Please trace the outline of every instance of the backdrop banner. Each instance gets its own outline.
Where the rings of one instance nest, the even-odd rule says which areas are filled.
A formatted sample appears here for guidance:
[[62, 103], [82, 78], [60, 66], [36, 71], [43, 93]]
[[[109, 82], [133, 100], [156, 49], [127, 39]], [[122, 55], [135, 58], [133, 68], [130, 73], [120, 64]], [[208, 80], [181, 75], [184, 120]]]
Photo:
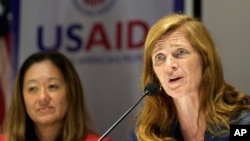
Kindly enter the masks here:
[[[146, 0], [142, 1], [136, 0], [45, 0], [27, 0], [23, 1], [13, 0], [19, 7], [14, 16], [19, 20], [16, 21], [15, 50], [14, 64], [17, 70], [26, 57], [33, 53], [38, 51], [57, 50], [68, 56], [76, 68], [81, 78], [87, 101], [93, 119], [100, 134], [102, 134], [129, 108], [142, 96], [143, 92], [141, 88], [141, 75], [143, 50], [145, 37], [151, 25], [156, 22], [159, 18], [170, 13], [183, 11], [183, 0], [170, 0], [158, 1]], [[137, 114], [136, 109], [117, 126], [108, 136], [114, 140], [125, 141], [129, 140], [129, 133], [133, 125], [133, 119]]]

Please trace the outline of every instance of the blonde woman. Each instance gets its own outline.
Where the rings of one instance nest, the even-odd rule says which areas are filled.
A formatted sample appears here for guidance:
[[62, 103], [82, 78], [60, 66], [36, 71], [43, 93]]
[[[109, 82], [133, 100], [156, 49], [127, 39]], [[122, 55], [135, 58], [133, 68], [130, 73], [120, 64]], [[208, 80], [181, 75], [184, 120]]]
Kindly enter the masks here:
[[171, 140], [182, 141], [208, 141], [212, 140], [217, 141], [225, 141], [229, 140], [229, 130], [230, 124], [250, 124], [250, 107], [247, 96], [229, 84], [225, 82], [223, 74], [222, 65], [214, 43], [206, 27], [198, 20], [192, 17], [180, 14], [172, 14], [164, 17], [154, 24], [149, 31], [145, 41], [144, 58], [144, 65], [142, 79], [142, 85], [144, 88], [146, 84], [153, 82], [161, 86], [160, 90], [153, 96], [146, 97], [145, 102], [137, 118], [135, 127], [132, 133], [132, 141], [167, 141]]

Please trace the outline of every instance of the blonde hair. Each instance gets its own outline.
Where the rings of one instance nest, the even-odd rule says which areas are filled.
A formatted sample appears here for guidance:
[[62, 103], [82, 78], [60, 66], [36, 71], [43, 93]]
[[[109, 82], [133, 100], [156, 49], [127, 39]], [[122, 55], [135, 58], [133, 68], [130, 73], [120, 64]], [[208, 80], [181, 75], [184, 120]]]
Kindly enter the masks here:
[[[226, 131], [229, 127], [229, 118], [235, 111], [250, 107], [249, 105], [244, 105], [246, 98], [243, 94], [230, 85], [225, 82], [223, 75], [223, 71], [219, 56], [216, 50], [216, 47], [206, 27], [197, 19], [181, 14], [172, 14], [164, 17], [154, 24], [151, 29], [150, 29], [146, 38], [144, 52], [144, 64], [142, 76], [142, 87], [144, 88], [148, 83], [153, 82], [160, 85], [159, 81], [152, 67], [152, 51], [157, 41], [163, 37], [177, 30], [183, 32], [194, 48], [194, 49], [198, 51], [202, 59], [203, 67], [203, 77], [201, 85], [200, 109], [199, 113], [204, 114], [207, 122], [207, 128], [211, 133], [215, 134], [220, 127], [224, 127]], [[164, 141], [173, 140], [169, 134], [171, 125], [178, 120], [177, 119], [176, 110], [171, 97], [167, 95], [164, 91], [160, 91], [152, 96], [146, 97], [142, 110], [138, 116], [137, 120], [136, 133], [138, 140], [145, 140]], [[220, 131], [220, 133], [224, 133], [224, 131]]]

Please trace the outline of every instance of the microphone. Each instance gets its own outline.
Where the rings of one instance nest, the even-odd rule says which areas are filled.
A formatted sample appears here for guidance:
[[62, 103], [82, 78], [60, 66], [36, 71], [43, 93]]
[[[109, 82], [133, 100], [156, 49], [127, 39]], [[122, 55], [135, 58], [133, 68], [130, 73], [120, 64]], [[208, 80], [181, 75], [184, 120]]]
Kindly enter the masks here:
[[144, 95], [138, 100], [136, 104], [135, 104], [124, 113], [110, 128], [98, 139], [98, 141], [102, 141], [102, 139], [108, 135], [111, 131], [113, 129], [129, 114], [141, 101], [144, 97], [148, 95], [152, 95], [158, 91], [159, 90], [159, 86], [154, 83], [149, 83], [144, 89]]

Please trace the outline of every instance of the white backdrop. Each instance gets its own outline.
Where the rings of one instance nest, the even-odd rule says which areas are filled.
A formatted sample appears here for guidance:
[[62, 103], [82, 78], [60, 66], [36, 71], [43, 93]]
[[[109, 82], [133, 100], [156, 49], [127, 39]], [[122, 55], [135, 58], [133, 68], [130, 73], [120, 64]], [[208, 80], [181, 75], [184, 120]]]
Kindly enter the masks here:
[[244, 92], [250, 95], [250, 61], [249, 63], [250, 58], [249, 54], [250, 50], [250, 26], [249, 28], [250, 22], [250, 8], [249, 10], [250, 0], [242, 0], [238, 1], [232, 0], [219, 0], [221, 1], [213, 0], [203, 0], [203, 6], [202, 4], [203, 9], [202, 14], [203, 12], [203, 20], [209, 29], [214, 38], [216, 43], [218, 47], [218, 50], [221, 56], [222, 61], [224, 70], [225, 78], [230, 84], [232, 84], [240, 89]]

